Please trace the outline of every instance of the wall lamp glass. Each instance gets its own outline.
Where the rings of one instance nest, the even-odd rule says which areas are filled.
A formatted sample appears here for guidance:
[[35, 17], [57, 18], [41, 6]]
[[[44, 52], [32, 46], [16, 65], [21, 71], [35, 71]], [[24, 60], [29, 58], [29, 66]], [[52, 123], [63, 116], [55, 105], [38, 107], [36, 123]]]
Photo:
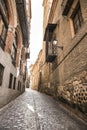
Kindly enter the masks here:
[[59, 40], [54, 39], [53, 41], [53, 45], [61, 49], [62, 50], [63, 50], [63, 46], [61, 46], [57, 45], [58, 41]]

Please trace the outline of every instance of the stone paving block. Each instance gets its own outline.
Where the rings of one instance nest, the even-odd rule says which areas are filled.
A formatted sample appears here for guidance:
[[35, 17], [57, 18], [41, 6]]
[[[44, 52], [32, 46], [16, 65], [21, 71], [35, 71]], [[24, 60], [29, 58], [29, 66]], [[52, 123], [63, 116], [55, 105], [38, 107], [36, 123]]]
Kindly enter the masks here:
[[8, 107], [4, 107], [0, 112], [0, 130], [87, 130], [87, 124], [84, 122], [80, 120], [73, 115], [72, 115], [67, 111], [57, 102], [51, 98], [51, 97], [33, 90], [30, 89], [24, 93], [20, 96], [18, 97], [12, 102], [8, 104]]

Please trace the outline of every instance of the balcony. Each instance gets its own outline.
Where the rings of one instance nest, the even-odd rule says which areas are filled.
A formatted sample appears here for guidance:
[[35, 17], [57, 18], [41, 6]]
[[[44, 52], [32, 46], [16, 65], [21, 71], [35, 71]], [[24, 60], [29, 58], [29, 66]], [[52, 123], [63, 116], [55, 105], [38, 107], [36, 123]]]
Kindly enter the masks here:
[[53, 44], [52, 42], [48, 42], [47, 44], [46, 42], [46, 62], [50, 62], [54, 61], [55, 57], [57, 56], [57, 52], [56, 48]]
[[61, 5], [62, 7], [62, 15], [68, 16], [67, 15], [72, 5], [74, 0], [63, 0]]
[[28, 47], [29, 45], [29, 41], [28, 28], [27, 18], [26, 9], [26, 1], [24, 0], [16, 0], [17, 10], [18, 15], [21, 28], [23, 37], [23, 43], [25, 47]]
[[57, 24], [48, 24], [45, 31], [44, 37], [44, 41], [46, 41], [46, 62], [50, 62], [54, 61], [54, 60], [56, 56], [56, 48], [54, 44], [53, 46], [53, 37], [54, 33], [53, 35], [54, 29], [55, 29]]

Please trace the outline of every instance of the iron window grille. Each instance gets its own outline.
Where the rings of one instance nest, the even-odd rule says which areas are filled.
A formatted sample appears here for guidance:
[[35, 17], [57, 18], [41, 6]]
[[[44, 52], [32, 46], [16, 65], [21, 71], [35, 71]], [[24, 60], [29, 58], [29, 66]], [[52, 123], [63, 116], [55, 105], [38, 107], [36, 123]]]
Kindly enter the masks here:
[[81, 27], [83, 23], [83, 21], [81, 9], [79, 1], [72, 15], [73, 24], [75, 33], [77, 33], [79, 29], [80, 27], [81, 29]]
[[14, 81], [13, 88], [14, 90], [16, 86], [16, 77], [14, 77]]
[[53, 39], [54, 31], [57, 25], [58, 24], [52, 24], [48, 23], [48, 24], [45, 31], [44, 37], [44, 41], [46, 41], [46, 62], [51, 62], [55, 59], [56, 55], [56, 48], [54, 44], [53, 46]]
[[15, 38], [12, 46], [11, 54], [12, 62], [15, 67], [16, 64], [16, 60], [17, 48], [17, 34], [15, 34]]
[[62, 5], [61, 3], [62, 11], [62, 15], [67, 16], [74, 1], [75, 0], [62, 0]]
[[9, 87], [11, 90], [13, 83], [13, 75], [14, 74], [10, 73], [9, 83]]
[[18, 81], [18, 85], [17, 90], [21, 92], [21, 83], [22, 82]]

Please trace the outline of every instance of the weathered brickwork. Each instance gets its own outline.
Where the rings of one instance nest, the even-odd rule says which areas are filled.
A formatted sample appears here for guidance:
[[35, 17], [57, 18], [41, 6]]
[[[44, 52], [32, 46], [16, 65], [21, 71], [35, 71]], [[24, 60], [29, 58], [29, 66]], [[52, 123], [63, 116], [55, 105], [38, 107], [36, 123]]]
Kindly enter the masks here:
[[[46, 42], [43, 42], [43, 44], [42, 55], [39, 55], [39, 61], [37, 58], [37, 62], [40, 63], [40, 61], [43, 61], [43, 65], [41, 66], [39, 66], [39, 74], [36, 75], [38, 76], [33, 77], [34, 79], [35, 80], [39, 82], [35, 83], [40, 85], [36, 85], [39, 91], [44, 92], [53, 96], [64, 100], [70, 104], [74, 104], [79, 107], [82, 111], [86, 112], [87, 107], [87, 1], [85, 0], [81, 1], [83, 0], [77, 1], [79, 0], [74, 0], [71, 6], [67, 15], [63, 15], [63, 7], [64, 9], [66, 5], [63, 6], [62, 4], [63, 0], [57, 0], [59, 1], [54, 0], [49, 4], [47, 4], [51, 1], [46, 1], [44, 0], [43, 4], [44, 8], [44, 13], [43, 30], [43, 34], [45, 35], [47, 30], [48, 24], [56, 24], [56, 27], [53, 32], [53, 35], [55, 35], [58, 41], [56, 49], [57, 49], [57, 55], [55, 59], [50, 63], [51, 62], [46, 62]], [[74, 12], [74, 9], [77, 7], [78, 3], [79, 1], [80, 3], [82, 18], [81, 28], [80, 26], [78, 30], [75, 34], [75, 29], [72, 16]], [[34, 72], [36, 72], [37, 67], [33, 70], [33, 74], [35, 74]], [[58, 46], [63, 46], [63, 49], [58, 48]], [[49, 10], [51, 11], [47, 12], [49, 8]], [[67, 4], [67, 1], [64, 2]], [[38, 79], [39, 77], [39, 81]]]
[[[71, 3], [70, 8], [68, 12], [65, 10], [67, 12], [63, 12], [67, 5], [66, 4], [68, 4], [66, 0], [65, 3], [67, 3], [64, 5], [62, 4], [63, 0], [59, 0], [57, 1], [53, 0], [49, 15], [48, 22], [44, 18], [44, 21], [45, 25], [48, 25], [48, 23], [53, 24], [57, 24], [56, 27], [53, 32], [53, 35], [55, 35], [57, 40], [58, 40], [57, 46], [63, 46], [63, 50], [57, 47], [57, 55], [56, 60], [55, 60], [51, 62], [49, 68], [48, 66], [49, 74], [47, 78], [46, 76], [47, 81], [44, 83], [49, 84], [50, 82], [50, 86], [48, 90], [48, 92], [50, 88], [52, 95], [60, 96], [69, 101], [73, 103], [82, 105], [87, 106], [84, 104], [87, 104], [87, 96], [86, 98], [87, 92], [87, 82], [86, 80], [87, 76], [82, 76], [85, 71], [86, 74], [87, 70], [87, 1], [85, 0], [81, 1], [83, 0], [77, 1], [79, 0], [74, 0], [72, 4]], [[80, 1], [81, 14], [82, 14], [81, 28], [80, 26], [76, 33], [74, 32], [76, 31], [75, 28], [73, 15], [76, 15], [74, 11], [75, 8], [77, 8], [77, 4], [78, 6]], [[45, 9], [46, 5], [44, 5], [44, 10], [46, 15], [46, 11]], [[45, 32], [47, 31], [45, 26], [44, 27]], [[78, 82], [78, 84], [74, 84]], [[81, 82], [77, 81], [80, 80]], [[50, 80], [50, 81], [48, 80], [49, 78]], [[84, 78], [84, 83], [83, 81]], [[67, 83], [68, 81], [68, 85]]]
[[42, 57], [42, 49], [39, 53], [38, 57], [34, 65], [33, 63], [30, 67], [30, 87], [33, 89], [38, 90], [39, 88], [40, 83], [41, 85], [41, 74], [40, 67], [42, 63], [41, 61]]

